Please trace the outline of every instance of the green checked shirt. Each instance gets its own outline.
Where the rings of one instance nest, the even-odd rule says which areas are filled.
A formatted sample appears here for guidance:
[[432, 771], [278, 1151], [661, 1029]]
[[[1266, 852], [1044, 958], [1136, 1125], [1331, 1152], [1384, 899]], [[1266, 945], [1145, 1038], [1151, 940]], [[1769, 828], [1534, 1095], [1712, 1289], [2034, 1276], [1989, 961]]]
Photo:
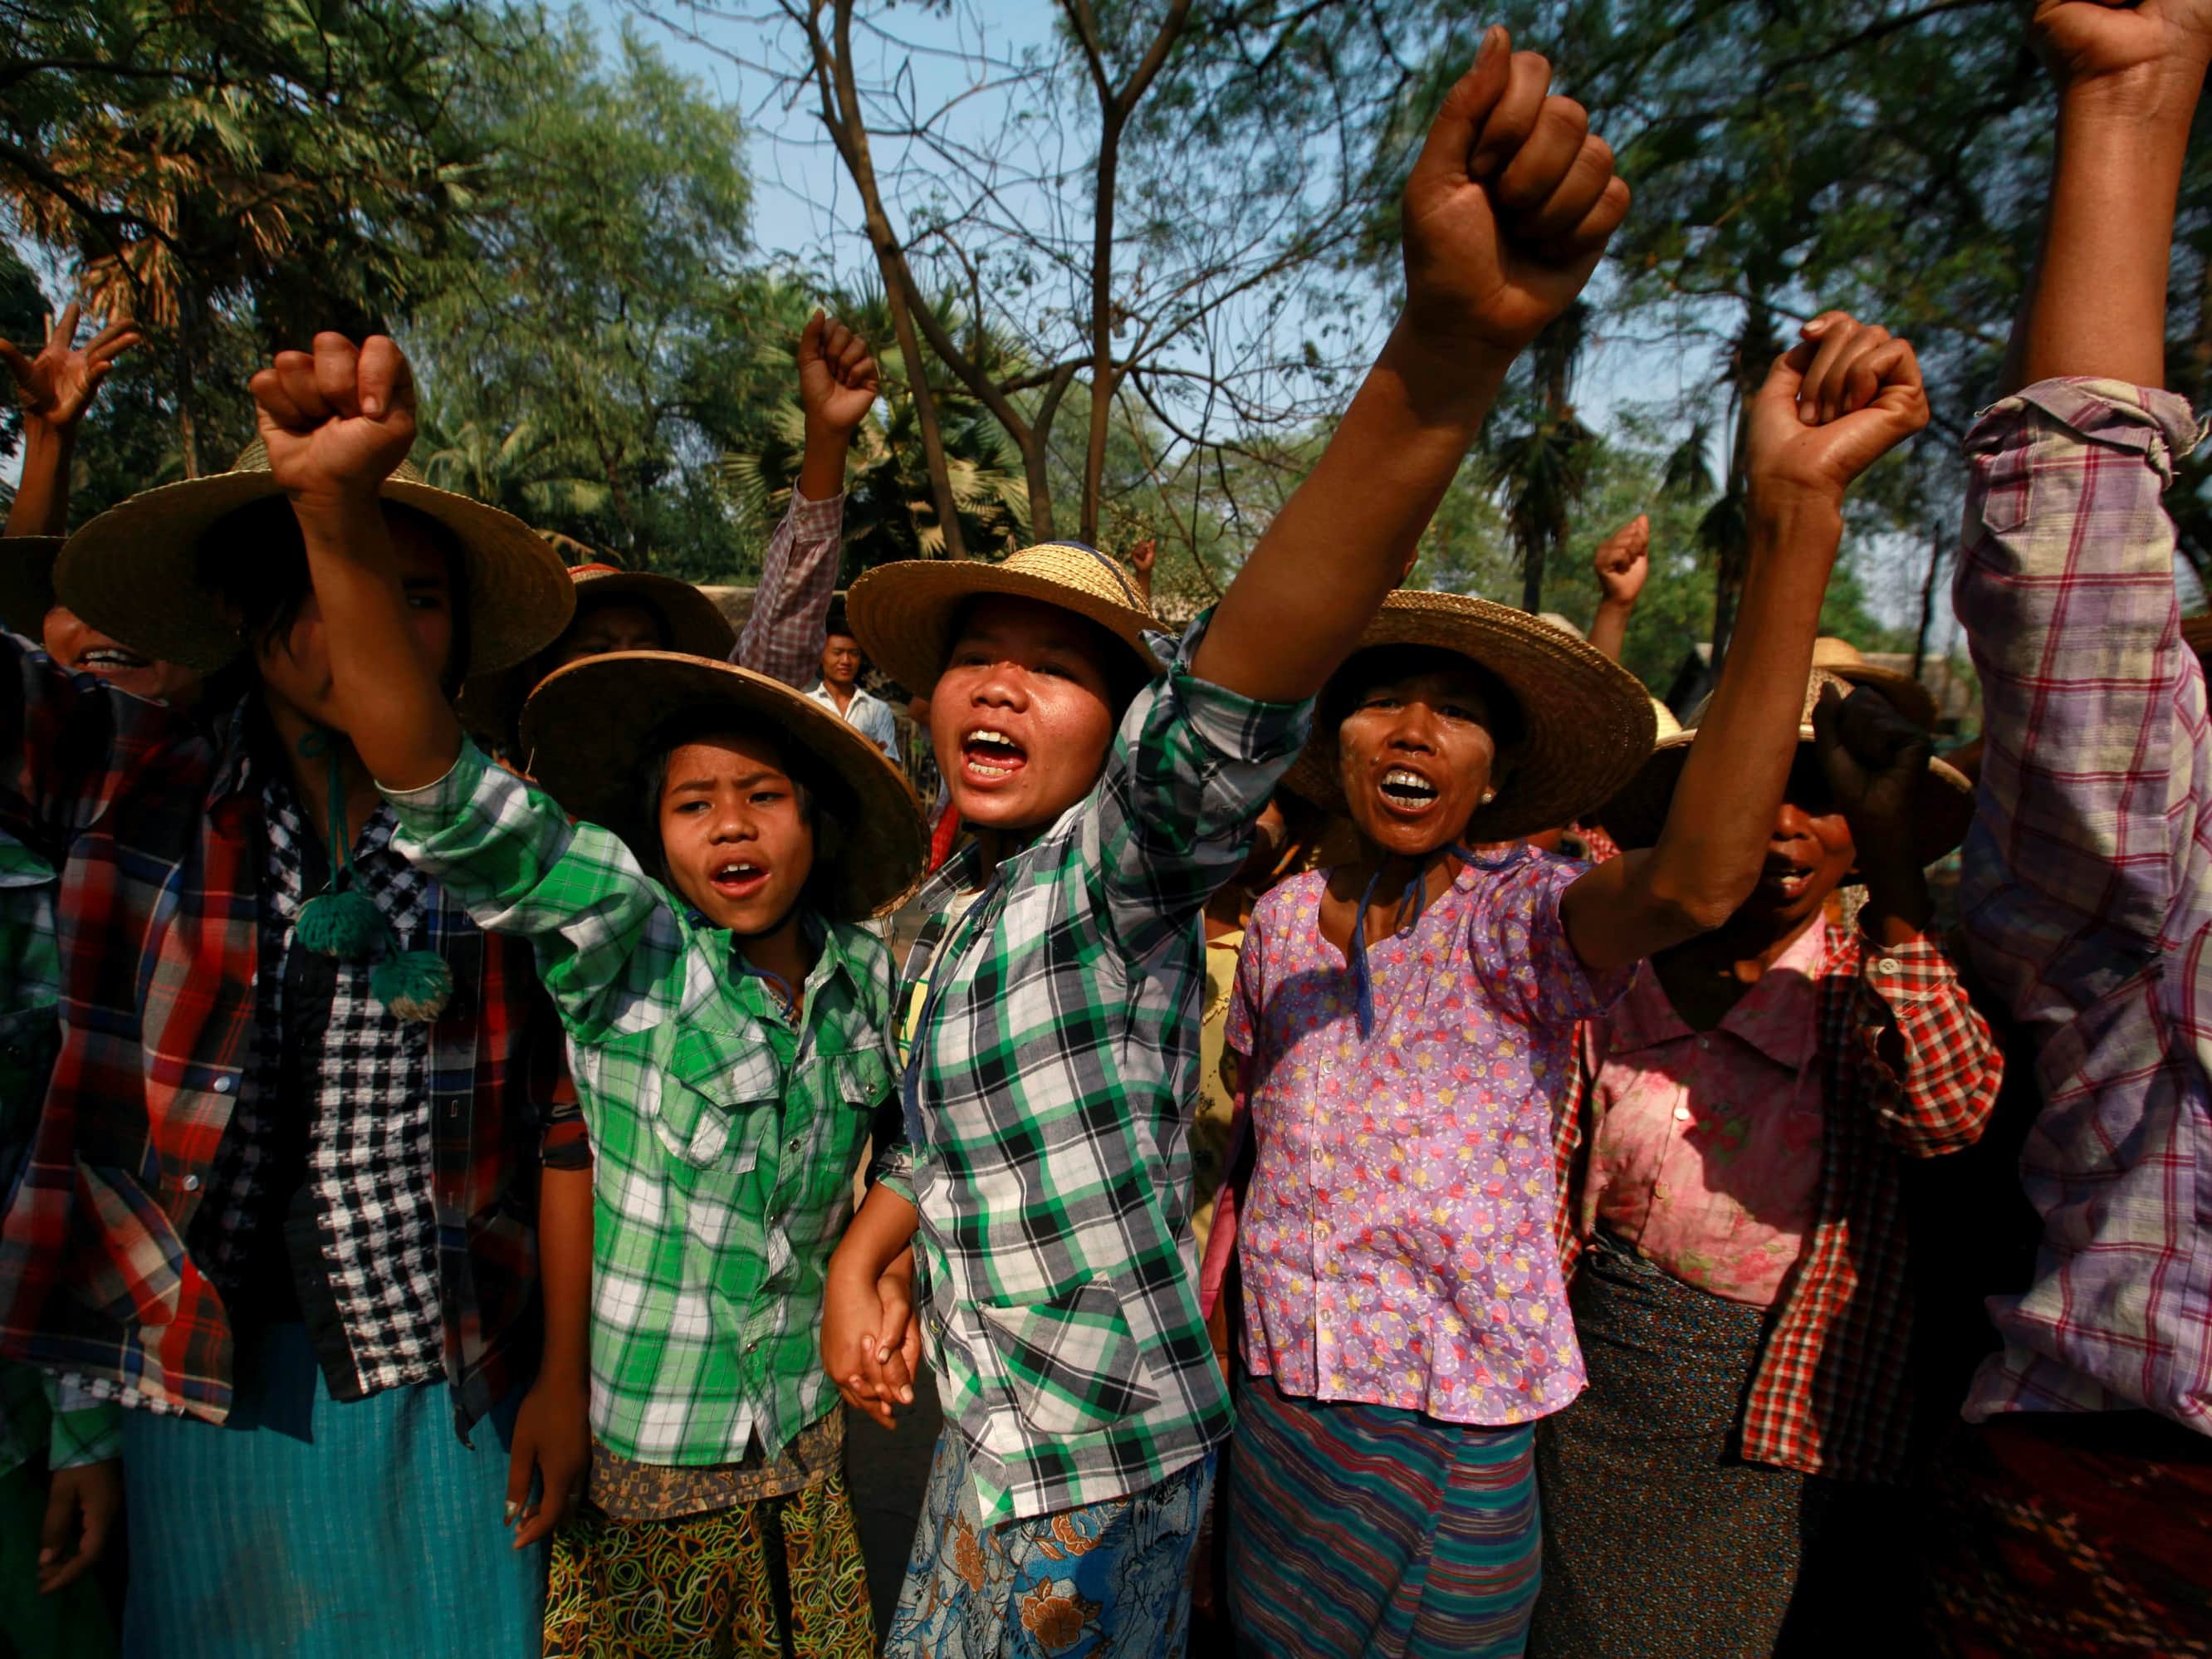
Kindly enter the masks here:
[[593, 1430], [616, 1454], [644, 1463], [691, 1465], [738, 1462], [754, 1439], [769, 1459], [836, 1404], [817, 1351], [827, 1260], [849, 1218], [854, 1181], [877, 1109], [894, 1097], [888, 1048], [891, 982], [884, 946], [860, 928], [827, 922], [795, 1026], [719, 931], [647, 875], [617, 836], [589, 823], [572, 825], [550, 799], [468, 746], [439, 783], [389, 796], [401, 820], [395, 846], [466, 906], [482, 928], [527, 937], [571, 1040], [572, 1066], [594, 1155], [595, 1231], [592, 1333]]
[[1253, 822], [1306, 737], [1310, 704], [1262, 704], [1193, 678], [1188, 666], [1206, 622], [1200, 619], [1168, 675], [1138, 696], [1123, 720], [1095, 790], [983, 884], [973, 846], [942, 869], [916, 899], [928, 916], [908, 957], [901, 1005], [907, 1022], [902, 1139], [879, 1155], [875, 1173], [917, 1204], [927, 1336], [945, 1410], [967, 1443], [984, 1519], [1033, 1516], [1129, 1495], [1197, 1461], [1227, 1437], [1234, 1419], [1197, 1304], [1189, 1133], [1197, 1099], [1204, 902], [1245, 858]]

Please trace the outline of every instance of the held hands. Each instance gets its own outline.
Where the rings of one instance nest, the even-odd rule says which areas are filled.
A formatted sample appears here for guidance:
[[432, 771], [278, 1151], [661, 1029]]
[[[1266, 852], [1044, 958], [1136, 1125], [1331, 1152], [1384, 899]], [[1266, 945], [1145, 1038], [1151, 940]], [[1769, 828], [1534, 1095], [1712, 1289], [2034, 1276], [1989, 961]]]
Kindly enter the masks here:
[[1931, 751], [1929, 734], [1870, 687], [1857, 687], [1846, 699], [1827, 684], [1812, 710], [1816, 749], [1834, 801], [1851, 829], [1862, 864], [1917, 845], [1916, 796]]
[[343, 334], [325, 331], [316, 335], [313, 351], [285, 350], [249, 381], [258, 408], [258, 424], [275, 477], [295, 501], [350, 502], [374, 497], [383, 482], [406, 456], [416, 434], [416, 402], [410, 368], [397, 344], [386, 336], [372, 336], [357, 348]]
[[880, 376], [866, 341], [843, 324], [828, 319], [818, 308], [806, 324], [797, 349], [802, 405], [809, 427], [848, 440], [865, 419], [878, 394]]
[[1407, 182], [1401, 211], [1409, 323], [1425, 341], [1468, 342], [1513, 354], [1579, 295], [1629, 206], [1629, 188], [1614, 173], [1611, 147], [1589, 133], [1587, 112], [1572, 100], [1548, 95], [1551, 65], [1538, 53], [1512, 53], [1509, 33], [1495, 26], [1485, 36], [1474, 65], [1448, 94]]
[[823, 1343], [824, 1365], [843, 1400], [887, 1429], [894, 1427], [893, 1404], [910, 1404], [921, 1356], [920, 1328], [912, 1303], [912, 1255], [909, 1249], [872, 1285], [833, 1273], [825, 1291]]
[[1908, 343], [1840, 312], [1828, 312], [1804, 325], [1800, 343], [1778, 359], [1747, 412], [1748, 479], [1754, 504], [1793, 501], [1839, 510], [1845, 490], [1875, 460], [1928, 424], [1929, 409], [1916, 356]]
[[1626, 609], [1633, 607], [1639, 599], [1649, 574], [1650, 521], [1647, 514], [1639, 514], [1601, 542], [1593, 557], [1593, 566], [1600, 587], [1601, 603]]
[[54, 428], [72, 428], [82, 420], [100, 386], [121, 353], [140, 343], [143, 337], [129, 317], [113, 319], [82, 347], [74, 346], [81, 307], [72, 301], [58, 319], [49, 317], [46, 340], [35, 357], [27, 356], [10, 342], [0, 338], [0, 356], [15, 380], [27, 417]]

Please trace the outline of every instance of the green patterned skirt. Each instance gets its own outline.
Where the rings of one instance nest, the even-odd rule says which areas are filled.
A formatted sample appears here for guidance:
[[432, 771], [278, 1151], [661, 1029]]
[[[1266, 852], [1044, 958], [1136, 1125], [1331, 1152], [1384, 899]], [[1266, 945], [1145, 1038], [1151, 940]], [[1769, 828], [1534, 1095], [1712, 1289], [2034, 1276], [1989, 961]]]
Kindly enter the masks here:
[[544, 1655], [555, 1659], [872, 1659], [875, 1631], [854, 1516], [842, 1474], [833, 1474], [787, 1494], [672, 1520], [617, 1520], [591, 1503], [555, 1536], [546, 1611]]

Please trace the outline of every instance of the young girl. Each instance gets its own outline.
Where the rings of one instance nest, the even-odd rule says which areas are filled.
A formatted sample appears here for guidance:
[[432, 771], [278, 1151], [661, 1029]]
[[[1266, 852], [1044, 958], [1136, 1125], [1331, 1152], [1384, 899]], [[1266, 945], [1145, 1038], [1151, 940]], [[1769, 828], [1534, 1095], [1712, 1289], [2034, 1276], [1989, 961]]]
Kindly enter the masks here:
[[[559, 1035], [522, 948], [480, 935], [455, 902], [392, 852], [392, 828], [337, 707], [296, 518], [257, 445], [235, 471], [143, 493], [79, 530], [55, 568], [62, 601], [138, 653], [213, 677], [201, 723], [58, 668], [21, 643], [0, 637], [0, 825], [58, 869], [62, 1046], [0, 1237], [0, 1346], [120, 1406], [131, 1561], [124, 1646], [136, 1655], [527, 1650], [542, 1621], [543, 1551], [514, 1548], [501, 1515], [510, 1476], [550, 1487], [549, 1525], [573, 1472], [539, 1446], [546, 1398], [525, 1396], [542, 1356], [535, 1223], [541, 1167], [577, 1145]], [[416, 645], [439, 685], [526, 658], [565, 625], [574, 591], [551, 550], [515, 520], [401, 474], [364, 503], [400, 546]]]
[[[814, 1362], [823, 1273], [878, 1109], [890, 1099], [888, 957], [860, 921], [896, 900], [921, 872], [924, 830], [906, 786], [864, 738], [792, 688], [721, 662], [652, 651], [601, 654], [559, 671], [532, 695], [522, 731], [543, 793], [468, 745], [409, 638], [404, 592], [366, 494], [411, 436], [412, 407], [397, 348], [326, 335], [255, 380], [276, 464], [294, 490], [350, 504], [308, 526], [309, 558], [329, 617], [335, 686], [402, 821], [401, 848], [495, 933], [530, 940], [568, 1034], [595, 1162], [592, 1280], [592, 1502], [557, 1543], [546, 1630], [549, 1653], [791, 1652], [860, 1657], [874, 1647], [834, 1390]], [[846, 398], [866, 410], [872, 373]]]
[[1573, 1028], [1618, 997], [1634, 962], [1724, 920], [1755, 882], [1794, 742], [1796, 700], [1773, 690], [1803, 684], [1849, 480], [1927, 419], [1910, 348], [1832, 313], [1773, 372], [1747, 414], [1754, 547], [1737, 645], [1656, 848], [1589, 869], [1521, 847], [1486, 859], [1463, 851], [1568, 821], [1607, 798], [1650, 750], [1653, 717], [1640, 686], [1582, 642], [1513, 611], [1447, 594], [1395, 594], [1323, 696], [1304, 787], [1342, 799], [1362, 837], [1357, 860], [1278, 886], [1254, 911], [1231, 1016], [1257, 1150], [1237, 1233], [1246, 1322], [1227, 1579], [1240, 1640], [1253, 1652], [1306, 1655], [1518, 1654], [1537, 1590], [1539, 1541], [1531, 1425], [1572, 1400], [1583, 1382], [1556, 1249], [1553, 1123], [1570, 1071]]
[[884, 1321], [878, 1275], [919, 1234], [929, 1343], [947, 1419], [888, 1652], [933, 1658], [1048, 1652], [1174, 1653], [1184, 1639], [1188, 1559], [1231, 1413], [1196, 1304], [1188, 1136], [1196, 1086], [1204, 903], [1243, 861], [1253, 822], [1304, 738], [1310, 700], [1400, 573], [1516, 351], [1581, 290], [1627, 200], [1579, 109], [1547, 95], [1549, 66], [1493, 30], [1434, 126], [1405, 192], [1407, 311], [1315, 470], [1267, 532], [1217, 610], [1191, 629], [1163, 678], [1142, 641], [1152, 617], [1127, 571], [1088, 547], [1054, 543], [994, 565], [916, 563], [872, 572], [851, 590], [848, 612], [865, 648], [896, 680], [928, 691], [933, 740], [971, 842], [920, 895], [927, 922], [908, 960], [901, 1011], [912, 1025], [902, 1086], [906, 1146], [892, 1149], [832, 1268], [824, 1360], [855, 1397], [897, 1390], [903, 1320]]
[[[1871, 691], [1816, 668], [1807, 694], [1797, 754], [1754, 891], [1720, 929], [1654, 956], [1614, 1010], [1585, 1027], [1578, 1073], [1580, 1154], [1568, 1196], [1580, 1249], [1571, 1300], [1590, 1391], [1537, 1437], [1546, 1520], [1544, 1589], [1531, 1647], [1538, 1654], [1767, 1655], [1839, 1482], [1894, 1480], [1903, 1467], [1911, 1405], [1905, 1382], [1911, 1316], [1902, 1185], [1905, 1158], [1935, 1157], [1973, 1142], [1996, 1105], [2001, 1056], [1940, 945], [1925, 936], [1929, 902], [1922, 869], [1958, 843], [1972, 806], [1970, 785], [1928, 752], [1927, 733]], [[1827, 1640], [1859, 1651], [1892, 1637], [1911, 1563], [1899, 1553], [1887, 1573], [1859, 1574], [1814, 1620]], [[1664, 742], [1604, 819], [1624, 848], [1652, 843], [1695, 731]], [[1901, 1541], [1909, 1519], [1894, 1504], [1830, 1516], [1831, 1530], [1880, 1531]], [[1868, 893], [1855, 928], [1826, 921], [1829, 895], [1856, 880]], [[1875, 1560], [1882, 1540], [1831, 1539]]]

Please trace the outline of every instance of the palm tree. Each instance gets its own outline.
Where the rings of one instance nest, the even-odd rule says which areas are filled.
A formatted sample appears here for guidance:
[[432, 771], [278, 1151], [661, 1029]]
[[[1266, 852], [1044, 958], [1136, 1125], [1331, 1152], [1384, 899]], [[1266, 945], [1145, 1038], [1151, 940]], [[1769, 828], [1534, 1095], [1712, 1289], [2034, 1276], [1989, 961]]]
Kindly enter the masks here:
[[1571, 400], [1572, 380], [1587, 337], [1589, 308], [1578, 301], [1540, 333], [1529, 349], [1530, 385], [1521, 400], [1526, 416], [1519, 425], [1490, 437], [1486, 459], [1486, 473], [1503, 497], [1507, 531], [1519, 559], [1522, 574], [1522, 608], [1533, 615], [1540, 610], [1543, 574], [1547, 559], [1564, 550], [1589, 479], [1596, 437], [1577, 416]]

